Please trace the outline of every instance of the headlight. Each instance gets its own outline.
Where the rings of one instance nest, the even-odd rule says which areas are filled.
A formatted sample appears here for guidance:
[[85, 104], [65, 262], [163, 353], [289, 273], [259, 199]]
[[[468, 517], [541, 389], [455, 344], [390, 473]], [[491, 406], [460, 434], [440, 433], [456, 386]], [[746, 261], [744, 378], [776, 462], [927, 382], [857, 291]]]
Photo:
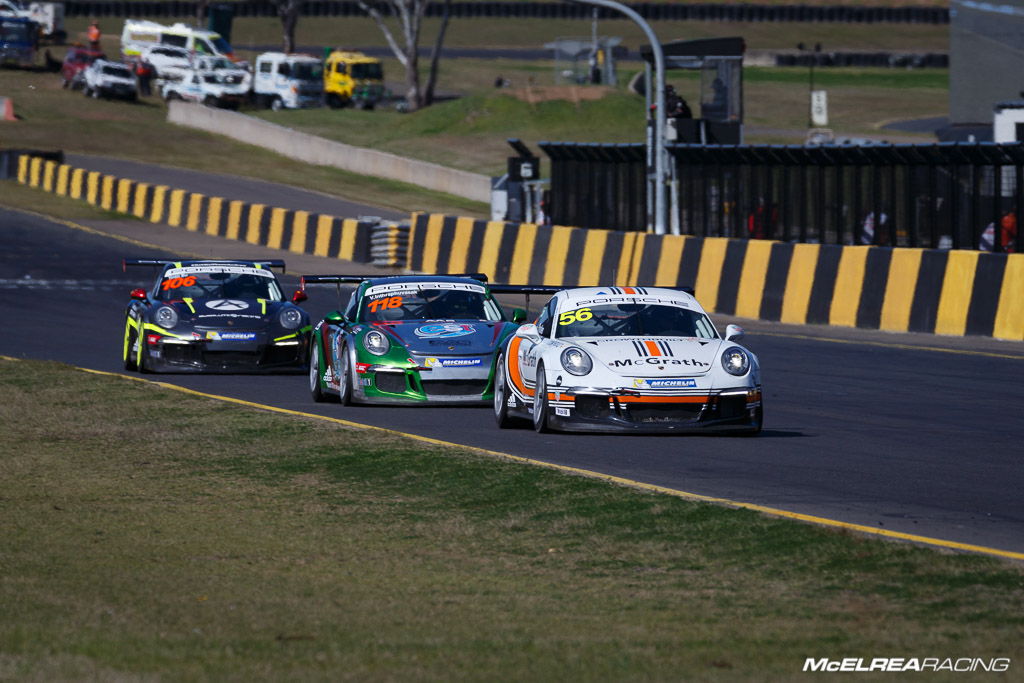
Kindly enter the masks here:
[[154, 319], [157, 324], [166, 329], [174, 328], [178, 323], [179, 317], [176, 311], [171, 306], [162, 306], [157, 309], [154, 315]]
[[363, 344], [367, 351], [375, 355], [383, 355], [388, 352], [390, 345], [388, 338], [381, 332], [376, 330], [371, 330], [363, 337]]
[[580, 376], [588, 374], [593, 369], [592, 361], [588, 354], [581, 349], [575, 347], [571, 347], [564, 350], [561, 354], [561, 364], [565, 370], [574, 375]]
[[280, 325], [286, 329], [295, 329], [300, 325], [302, 316], [300, 312], [293, 308], [287, 308], [282, 310], [279, 316]]
[[730, 347], [724, 351], [721, 358], [722, 366], [730, 375], [741, 376], [747, 373], [750, 367], [750, 361], [749, 354], [739, 347]]

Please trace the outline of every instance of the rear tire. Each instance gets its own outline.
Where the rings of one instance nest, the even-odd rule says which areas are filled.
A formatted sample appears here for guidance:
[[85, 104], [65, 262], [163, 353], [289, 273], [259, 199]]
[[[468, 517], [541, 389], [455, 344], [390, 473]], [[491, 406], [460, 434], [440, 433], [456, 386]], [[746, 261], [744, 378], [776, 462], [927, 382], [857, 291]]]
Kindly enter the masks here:
[[550, 428], [548, 424], [548, 408], [546, 379], [543, 364], [539, 364], [537, 368], [535, 387], [533, 418], [533, 422], [534, 430], [538, 433], [546, 433], [550, 432]]

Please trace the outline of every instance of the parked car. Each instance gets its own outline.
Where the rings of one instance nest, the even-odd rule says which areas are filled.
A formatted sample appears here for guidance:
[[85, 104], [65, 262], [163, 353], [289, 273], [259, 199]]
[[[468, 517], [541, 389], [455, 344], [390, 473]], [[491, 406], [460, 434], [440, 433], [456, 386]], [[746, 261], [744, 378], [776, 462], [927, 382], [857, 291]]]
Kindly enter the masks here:
[[132, 68], [125, 64], [101, 59], [96, 59], [83, 70], [83, 93], [94, 98], [105, 97], [116, 97], [135, 101], [138, 96], [137, 84]]
[[592, 287], [562, 290], [545, 305], [534, 324], [522, 325], [501, 349], [496, 364], [493, 407], [498, 427], [507, 428], [519, 421], [531, 421], [537, 432], [553, 430], [598, 432], [667, 433], [711, 430], [755, 434], [762, 430], [763, 410], [760, 368], [756, 355], [738, 344], [744, 330], [730, 324], [722, 335], [690, 292], [663, 288], [623, 287]]
[[190, 69], [192, 65], [192, 57], [187, 49], [178, 47], [162, 45], [146, 47], [140, 53], [139, 58], [151, 64], [154, 70], [154, 77], [157, 78], [180, 79], [186, 70]]
[[102, 52], [80, 47], [69, 48], [61, 65], [61, 75], [62, 87], [73, 89], [81, 88], [83, 84], [83, 72], [89, 65], [98, 59], [106, 60], [106, 55]]
[[159, 82], [163, 98], [167, 101], [178, 100], [190, 101], [203, 104], [207, 106], [237, 110], [248, 96], [248, 84], [237, 81], [237, 77], [215, 71], [206, 71], [194, 68], [183, 71], [183, 77], [179, 80], [163, 80]]

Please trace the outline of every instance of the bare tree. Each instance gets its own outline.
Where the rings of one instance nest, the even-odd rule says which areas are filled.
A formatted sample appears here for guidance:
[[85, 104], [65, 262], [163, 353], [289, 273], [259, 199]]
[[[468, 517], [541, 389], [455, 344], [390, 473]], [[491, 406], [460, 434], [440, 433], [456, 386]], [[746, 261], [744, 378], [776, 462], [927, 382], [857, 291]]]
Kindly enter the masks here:
[[282, 48], [285, 53], [291, 53], [295, 51], [295, 32], [300, 12], [305, 0], [272, 0], [273, 4], [277, 7], [277, 13], [281, 21], [283, 34]]
[[[421, 86], [419, 72], [419, 57], [418, 52], [421, 27], [428, 0], [358, 0], [359, 5], [374, 21], [382, 32], [393, 53], [406, 70], [406, 82], [405, 101], [410, 112], [433, 103], [440, 54], [449, 19], [450, 0], [444, 0], [442, 21], [430, 57], [430, 67], [426, 87]], [[397, 38], [385, 21], [385, 16], [393, 16], [397, 21], [402, 35]]]

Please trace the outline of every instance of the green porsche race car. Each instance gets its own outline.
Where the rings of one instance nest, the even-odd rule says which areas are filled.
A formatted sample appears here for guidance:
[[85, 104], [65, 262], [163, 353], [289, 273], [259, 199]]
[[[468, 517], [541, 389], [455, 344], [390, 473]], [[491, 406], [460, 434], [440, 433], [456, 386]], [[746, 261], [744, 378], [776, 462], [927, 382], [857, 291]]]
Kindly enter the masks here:
[[309, 378], [310, 391], [315, 401], [339, 400], [344, 405], [355, 403], [450, 404], [487, 403], [493, 400], [495, 353], [526, 319], [526, 310], [516, 308], [508, 317], [493, 295], [497, 293], [550, 294], [558, 288], [502, 285], [488, 285], [483, 274], [467, 275], [426, 275], [381, 277], [336, 275], [306, 275], [301, 286], [315, 284], [357, 284], [343, 311], [332, 311], [316, 324], [312, 333]]

